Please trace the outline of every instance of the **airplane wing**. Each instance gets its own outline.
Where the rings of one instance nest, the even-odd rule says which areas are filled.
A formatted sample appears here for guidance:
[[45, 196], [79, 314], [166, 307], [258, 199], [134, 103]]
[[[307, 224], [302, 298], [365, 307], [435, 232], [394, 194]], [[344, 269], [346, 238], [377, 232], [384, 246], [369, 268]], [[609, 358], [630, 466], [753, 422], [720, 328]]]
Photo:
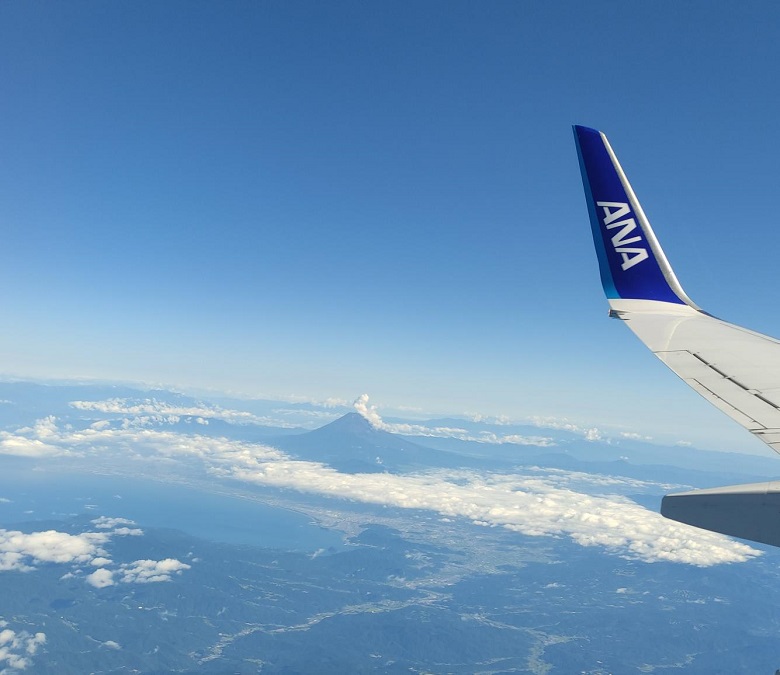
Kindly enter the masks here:
[[[610, 316], [622, 320], [653, 353], [698, 393], [780, 454], [780, 341], [718, 319], [699, 308], [682, 289], [605, 135], [588, 127], [574, 126], [574, 132], [593, 237], [599, 263], [602, 284], [610, 306]], [[664, 497], [662, 514], [673, 519], [728, 534], [780, 546], [780, 483], [758, 484], [689, 492]]]

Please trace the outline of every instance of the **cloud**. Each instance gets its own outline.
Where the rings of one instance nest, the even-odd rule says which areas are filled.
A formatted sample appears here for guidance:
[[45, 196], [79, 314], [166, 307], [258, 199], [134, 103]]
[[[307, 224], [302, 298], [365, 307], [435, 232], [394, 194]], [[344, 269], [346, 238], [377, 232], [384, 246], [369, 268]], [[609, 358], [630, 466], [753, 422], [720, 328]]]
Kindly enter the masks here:
[[[277, 415], [287, 416], [288, 417], [293, 416], [299, 418], [303, 418], [307, 420], [306, 424], [315, 423], [324, 424], [330, 421], [337, 419], [343, 412], [328, 410], [309, 410], [297, 408], [296, 409], [280, 408], [275, 408], [272, 412]], [[295, 425], [288, 424], [285, 422], [273, 421], [274, 426], [281, 426], [294, 427]]]
[[132, 528], [123, 527], [114, 529], [114, 534], [125, 536], [139, 536], [143, 535], [143, 530], [136, 528]]
[[174, 559], [169, 558], [160, 561], [148, 560], [138, 560], [130, 564], [122, 565], [121, 571], [123, 583], [149, 583], [170, 581], [173, 574], [180, 574], [184, 570], [190, 569], [191, 566]]
[[399, 423], [388, 423], [383, 420], [376, 407], [368, 404], [369, 398], [367, 394], [363, 394], [352, 403], [355, 410], [371, 423], [374, 428], [396, 434], [435, 437], [454, 438], [459, 440], [493, 444], [506, 444], [529, 445], [543, 447], [549, 447], [557, 445], [552, 438], [539, 436], [524, 436], [517, 434], [506, 434], [502, 435], [489, 431], [483, 431], [476, 434], [471, 433], [464, 429], [455, 427], [431, 427], [419, 424]]
[[92, 558], [105, 553], [100, 546], [109, 540], [108, 533], [85, 533], [76, 535], [50, 530], [40, 532], [26, 533], [10, 530], [0, 529], [0, 571], [16, 570], [21, 571], [30, 571], [35, 563], [88, 563]]
[[530, 418], [531, 423], [539, 427], [567, 431], [584, 436], [587, 441], [594, 441], [605, 440], [601, 430], [595, 427], [585, 427], [571, 422], [565, 418], [561, 419], [550, 417], [545, 417], [535, 416]]
[[571, 422], [565, 418], [561, 418], [537, 416], [532, 416], [529, 421], [536, 426], [546, 428], [568, 431], [575, 433], [583, 433], [583, 429], [581, 426]]
[[[557, 444], [551, 437], [533, 436], [525, 436], [517, 434], [511, 434], [499, 435], [492, 432], [484, 431], [476, 435], [464, 435], [461, 440], [475, 441], [483, 443], [496, 444], [511, 444], [528, 446], [549, 447], [557, 446]], [[441, 434], [433, 433], [429, 435], [439, 435]], [[434, 429], [435, 433], [439, 429]]]
[[279, 400], [291, 403], [307, 403], [316, 406], [327, 408], [345, 407], [350, 404], [347, 400], [335, 397], [330, 397], [323, 399], [318, 399], [303, 395], [292, 394], [287, 396], [275, 397], [275, 400]]
[[[46, 426], [46, 437], [54, 450], [59, 454], [82, 457], [118, 453], [125, 459], [173, 458], [194, 457], [216, 461], [234, 461], [238, 458], [263, 457], [267, 458], [284, 457], [283, 453], [267, 446], [231, 441], [227, 439], [182, 434], [170, 431], [131, 427], [123, 428], [89, 428], [78, 430]], [[15, 433], [20, 442], [37, 442], [38, 425], [36, 427], [19, 429]]]
[[651, 442], [655, 440], [653, 436], [636, 432], [612, 430], [606, 432], [602, 429], [572, 422], [565, 418], [561, 418], [537, 416], [534, 416], [529, 419], [530, 423], [541, 428], [552, 429], [566, 431], [583, 436], [587, 441], [604, 441], [608, 443], [621, 439]]
[[[0, 529], [0, 572], [12, 571], [23, 572], [33, 571], [36, 565], [47, 563], [68, 564], [74, 566], [74, 570], [63, 575], [61, 579], [73, 578], [87, 566], [99, 568], [84, 577], [86, 582], [96, 588], [103, 588], [120, 583], [146, 583], [171, 580], [173, 574], [179, 574], [192, 566], [171, 558], [158, 561], [142, 560], [119, 565], [118, 569], [108, 569], [114, 563], [105, 550], [113, 536], [142, 535], [141, 529], [125, 527], [136, 523], [127, 519], [102, 516], [91, 521], [98, 528], [102, 528], [101, 532], [88, 532], [73, 534], [51, 530], [29, 533]], [[114, 578], [116, 574], [120, 575], [119, 579]]]
[[653, 437], [634, 432], [621, 432], [620, 436], [627, 439], [632, 440], [653, 441]]
[[685, 488], [690, 490], [692, 486], [673, 483], [662, 483], [655, 481], [646, 481], [623, 476], [614, 476], [553, 468], [527, 467], [523, 470], [542, 476], [545, 482], [558, 486], [573, 489], [573, 486], [580, 486], [580, 490], [588, 486], [593, 487], [614, 489], [623, 489], [631, 492], [646, 491], [656, 494], [660, 491], [665, 492]]
[[53, 446], [44, 443], [38, 440], [31, 440], [18, 435], [13, 435], [7, 432], [0, 432], [0, 454], [31, 457], [41, 457], [62, 454], [58, 449]]
[[47, 642], [45, 633], [39, 632], [33, 635], [26, 631], [15, 631], [8, 628], [8, 622], [0, 619], [0, 668], [2, 673], [7, 673], [6, 667], [15, 670], [24, 670], [32, 664], [32, 658], [37, 652], [39, 647]]
[[91, 520], [97, 529], [113, 529], [120, 525], [133, 525], [136, 523], [130, 519], [120, 518], [112, 518], [104, 516]]
[[100, 412], [108, 414], [131, 415], [137, 416], [152, 415], [159, 419], [177, 423], [181, 416], [200, 418], [199, 423], [208, 423], [206, 418], [217, 419], [236, 424], [253, 424], [260, 425], [269, 423], [271, 419], [259, 417], [251, 413], [244, 411], [225, 409], [219, 406], [208, 405], [201, 403], [191, 406], [185, 406], [177, 405], [155, 399], [138, 399], [116, 398], [100, 401], [70, 401], [70, 406], [79, 410]]
[[134, 521], [124, 518], [110, 518], [105, 516], [101, 516], [91, 521], [97, 529], [113, 529], [112, 534], [123, 536], [139, 536], [143, 535], [143, 529], [127, 527], [129, 525], [136, 525]]
[[96, 588], [103, 588], [114, 585], [113, 572], [107, 569], [101, 568], [90, 574], [86, 577], [87, 584], [88, 583]]
[[368, 394], [361, 394], [353, 403], [354, 409], [375, 427], [375, 428], [385, 430], [385, 425], [377, 411], [376, 407], [368, 404], [369, 398]]
[[591, 441], [595, 441], [604, 440], [601, 432], [598, 428], [592, 427], [594, 428], [589, 428], [584, 431], [584, 435], [586, 440]]
[[[726, 537], [671, 521], [617, 494], [592, 494], [592, 491], [622, 490], [626, 479], [536, 470], [506, 474], [485, 474], [472, 471], [401, 474], [343, 474], [321, 463], [295, 460], [275, 448], [253, 443], [149, 429], [59, 429], [45, 426], [46, 440], [58, 449], [87, 457], [93, 454], [120, 453], [125, 458], [153, 461], [200, 461], [211, 473], [255, 484], [285, 488], [329, 497], [409, 509], [425, 509], [449, 517], [462, 517], [482, 525], [501, 527], [530, 536], [566, 537], [583, 546], [602, 546], [617, 554], [650, 562], [671, 561], [701, 566], [746, 561], [761, 552]], [[381, 418], [370, 409], [366, 395], [356, 400], [356, 409], [366, 410], [382, 423]], [[141, 580], [145, 575], [128, 566], [117, 573]], [[131, 527], [115, 527], [113, 533], [136, 534]], [[164, 570], [151, 571], [149, 578], [165, 574]], [[8, 559], [7, 565], [19, 564], [18, 560]], [[101, 524], [109, 522], [97, 519], [96, 530]]]
[[[174, 559], [169, 558], [162, 560], [140, 560], [130, 563], [122, 564], [118, 570], [114, 571], [103, 568], [97, 569], [86, 577], [86, 582], [97, 588], [103, 588], [115, 585], [117, 583], [154, 583], [171, 581], [174, 574], [179, 575], [185, 570], [191, 569], [190, 565]], [[115, 574], [119, 577], [116, 581]]]
[[239, 480], [294, 489], [339, 498], [410, 509], [432, 510], [446, 516], [464, 517], [479, 525], [498, 526], [530, 536], [566, 536], [582, 546], [601, 546], [627, 557], [651, 562], [670, 561], [705, 567], [721, 563], [743, 562], [761, 554], [757, 550], [719, 535], [673, 522], [621, 496], [594, 496], [559, 487], [540, 477], [496, 474], [484, 475], [473, 472], [436, 472], [406, 475], [374, 474], [344, 474], [318, 463], [288, 460], [264, 463], [254, 468], [235, 468], [230, 475]]
[[71, 454], [68, 448], [57, 445], [57, 441], [62, 437], [56, 423], [56, 417], [48, 416], [36, 421], [32, 427], [24, 427], [12, 432], [0, 431], [0, 454], [34, 457], [65, 455]]

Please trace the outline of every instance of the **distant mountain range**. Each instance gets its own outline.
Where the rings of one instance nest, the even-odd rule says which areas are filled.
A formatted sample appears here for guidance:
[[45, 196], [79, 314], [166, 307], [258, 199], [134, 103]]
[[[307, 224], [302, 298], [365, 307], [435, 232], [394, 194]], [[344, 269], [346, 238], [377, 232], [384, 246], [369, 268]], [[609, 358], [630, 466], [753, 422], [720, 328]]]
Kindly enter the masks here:
[[[377, 429], [361, 415], [353, 411], [313, 431], [305, 429], [315, 419], [327, 419], [345, 409], [267, 400], [220, 399], [218, 406], [177, 392], [102, 384], [46, 384], [26, 382], [0, 382], [0, 430], [12, 430], [33, 425], [37, 419], [52, 415], [75, 428], [83, 428], [98, 421], [119, 427], [137, 414], [73, 408], [72, 401], [127, 401], [128, 406], [151, 401], [160, 404], [160, 415], [148, 414], [142, 423], [148, 428], [156, 426], [181, 433], [220, 437], [271, 445], [299, 459], [321, 462], [346, 473], [399, 473], [430, 468], [468, 468], [499, 471], [516, 466], [534, 466], [608, 474], [702, 487], [772, 479], [780, 475], [780, 459], [774, 456], [715, 452], [690, 447], [668, 446], [632, 439], [590, 441], [569, 430], [514, 424], [496, 426], [487, 422], [454, 418], [415, 420], [414, 424], [431, 429], [443, 427], [464, 429], [473, 440], [427, 435], [400, 435]], [[477, 440], [497, 435], [542, 436], [550, 440], [549, 446], [506, 442], [500, 443]], [[255, 416], [255, 421], [242, 421], [241, 411]], [[195, 414], [164, 412], [168, 410], [200, 410]], [[234, 419], [219, 412], [240, 411]], [[409, 423], [400, 418], [389, 422]]]
[[[342, 472], [351, 473], [400, 472], [429, 467], [473, 466], [476, 461], [451, 452], [424, 446], [416, 443], [408, 438], [377, 429], [364, 417], [357, 413], [349, 413], [332, 422], [311, 432], [266, 439], [268, 443], [301, 459], [325, 463]], [[485, 460], [475, 460], [482, 466]]]

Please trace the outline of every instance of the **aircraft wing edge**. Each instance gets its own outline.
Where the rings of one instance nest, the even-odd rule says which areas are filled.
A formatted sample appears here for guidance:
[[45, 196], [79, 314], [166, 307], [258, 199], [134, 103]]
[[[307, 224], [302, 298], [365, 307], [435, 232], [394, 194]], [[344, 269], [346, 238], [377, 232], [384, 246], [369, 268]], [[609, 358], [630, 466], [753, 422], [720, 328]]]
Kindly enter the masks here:
[[675, 521], [732, 536], [780, 547], [780, 481], [771, 481], [764, 483], [738, 485], [676, 493], [667, 495], [662, 499], [661, 515]]

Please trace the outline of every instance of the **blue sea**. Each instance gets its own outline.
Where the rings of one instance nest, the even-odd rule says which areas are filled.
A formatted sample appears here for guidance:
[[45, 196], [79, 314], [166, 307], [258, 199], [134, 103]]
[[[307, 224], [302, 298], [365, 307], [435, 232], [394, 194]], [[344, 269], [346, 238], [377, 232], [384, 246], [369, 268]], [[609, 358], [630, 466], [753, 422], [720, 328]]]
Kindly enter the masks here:
[[228, 494], [217, 494], [192, 487], [138, 478], [32, 471], [29, 463], [0, 458], [0, 527], [8, 528], [22, 522], [64, 520], [81, 515], [119, 517], [133, 520], [141, 527], [177, 529], [191, 535], [212, 541], [297, 551], [311, 551], [343, 548], [340, 532], [321, 527], [307, 515], [291, 510]]

